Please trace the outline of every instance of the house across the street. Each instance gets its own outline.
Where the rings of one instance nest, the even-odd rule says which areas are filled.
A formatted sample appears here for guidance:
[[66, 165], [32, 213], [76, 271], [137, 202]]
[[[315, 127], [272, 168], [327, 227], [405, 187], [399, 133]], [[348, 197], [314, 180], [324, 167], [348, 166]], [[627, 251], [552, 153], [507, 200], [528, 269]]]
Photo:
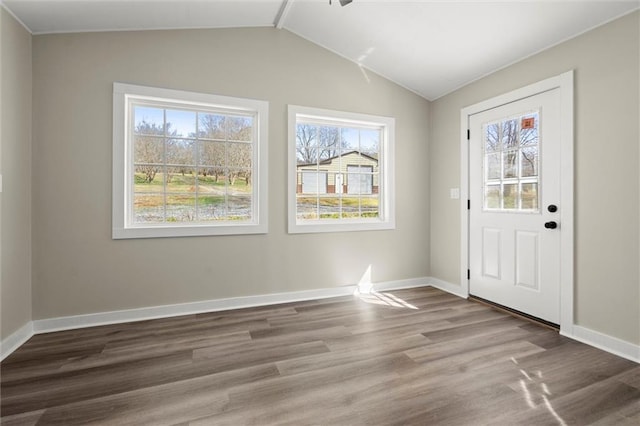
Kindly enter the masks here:
[[297, 194], [303, 194], [378, 194], [378, 160], [371, 156], [354, 150], [320, 161], [319, 163], [303, 164], [297, 164]]

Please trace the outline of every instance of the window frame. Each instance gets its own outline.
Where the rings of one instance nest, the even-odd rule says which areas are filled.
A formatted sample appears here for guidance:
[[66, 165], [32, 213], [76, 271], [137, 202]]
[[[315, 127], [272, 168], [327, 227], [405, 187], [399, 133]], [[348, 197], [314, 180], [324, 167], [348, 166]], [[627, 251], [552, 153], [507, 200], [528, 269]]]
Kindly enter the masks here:
[[[395, 230], [395, 118], [389, 117], [308, 107], [296, 105], [288, 105], [288, 234], [384, 230]], [[378, 185], [379, 207], [378, 218], [354, 218], [333, 220], [319, 219], [311, 220], [307, 219], [299, 220], [297, 216], [297, 167], [296, 144], [296, 129], [299, 117], [312, 120], [329, 125], [351, 125], [356, 127], [360, 126], [364, 128], [375, 126], [381, 128], [383, 137], [379, 149], [379, 180]]]
[[[267, 200], [268, 176], [268, 102], [259, 100], [248, 99], [114, 82], [113, 87], [113, 140], [112, 177], [112, 239], [119, 239], [257, 234], [264, 234], [268, 232]], [[135, 99], [145, 102], [156, 102], [166, 108], [172, 106], [200, 110], [217, 110], [231, 112], [250, 113], [255, 115], [254, 123], [256, 139], [252, 144], [252, 220], [239, 222], [227, 220], [214, 223], [210, 222], [192, 222], [152, 224], [134, 224], [132, 219], [133, 203], [133, 144], [130, 140], [131, 113], [130, 108]]]

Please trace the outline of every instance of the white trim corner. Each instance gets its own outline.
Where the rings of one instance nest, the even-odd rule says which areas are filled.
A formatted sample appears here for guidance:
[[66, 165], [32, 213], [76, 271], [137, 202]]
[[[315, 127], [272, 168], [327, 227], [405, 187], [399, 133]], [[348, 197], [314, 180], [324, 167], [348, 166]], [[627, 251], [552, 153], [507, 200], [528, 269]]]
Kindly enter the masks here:
[[466, 299], [468, 298], [468, 290], [465, 285], [459, 285], [448, 282], [434, 277], [429, 277], [429, 283], [431, 287], [437, 288], [446, 292], [457, 296]]
[[13, 333], [1, 341], [0, 342], [0, 361], [2, 361], [30, 339], [34, 334], [33, 323], [31, 320]]
[[560, 334], [564, 336], [578, 341], [602, 350], [640, 364], [640, 346], [584, 327], [582, 326], [574, 325], [569, 333], [565, 330], [561, 330]]

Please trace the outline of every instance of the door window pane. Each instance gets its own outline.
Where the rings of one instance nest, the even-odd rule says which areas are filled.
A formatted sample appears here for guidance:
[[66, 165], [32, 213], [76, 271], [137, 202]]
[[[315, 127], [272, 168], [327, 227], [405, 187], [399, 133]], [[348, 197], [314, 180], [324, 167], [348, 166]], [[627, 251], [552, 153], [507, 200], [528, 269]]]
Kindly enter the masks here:
[[506, 178], [513, 178], [517, 177], [517, 166], [518, 150], [512, 150], [503, 153], [504, 166], [504, 170], [503, 177]]
[[485, 209], [500, 209], [500, 185], [489, 185], [485, 187]]
[[533, 211], [539, 210], [539, 193], [538, 189], [539, 181], [539, 113], [534, 111], [483, 125], [483, 133], [484, 201], [483, 205], [485, 210]]
[[521, 176], [526, 177], [537, 176], [538, 172], [538, 146], [530, 146], [532, 147], [521, 148]]
[[538, 183], [522, 183], [521, 200], [521, 210], [538, 210]]
[[498, 151], [498, 153], [491, 153], [486, 155], [486, 179], [501, 179], [501, 155]]
[[505, 184], [503, 187], [503, 209], [516, 209], [518, 204], [518, 184]]

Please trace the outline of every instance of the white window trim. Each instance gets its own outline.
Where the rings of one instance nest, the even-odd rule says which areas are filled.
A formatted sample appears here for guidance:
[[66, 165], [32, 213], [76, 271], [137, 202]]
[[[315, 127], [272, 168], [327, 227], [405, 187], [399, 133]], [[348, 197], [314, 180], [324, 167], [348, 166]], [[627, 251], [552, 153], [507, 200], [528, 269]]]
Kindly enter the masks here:
[[[288, 230], [289, 234], [383, 230], [395, 229], [395, 173], [394, 169], [395, 159], [394, 154], [395, 138], [395, 119], [390, 117], [377, 116], [365, 114], [338, 111], [293, 105], [288, 105]], [[379, 165], [381, 182], [379, 195], [381, 202], [380, 218], [374, 219], [344, 219], [334, 222], [323, 220], [312, 220], [298, 221], [296, 211], [296, 190], [297, 186], [296, 171], [297, 162], [296, 157], [296, 125], [298, 116], [312, 118], [320, 122], [324, 119], [330, 124], [338, 122], [342, 122], [356, 126], [381, 126], [385, 129], [383, 142], [381, 146], [382, 161]]]
[[[253, 234], [263, 234], [268, 232], [267, 200], [268, 128], [268, 102], [264, 101], [142, 86], [115, 82], [113, 89], [113, 124], [112, 235], [114, 239], [172, 237]], [[178, 226], [173, 224], [129, 225], [127, 219], [132, 188], [131, 183], [131, 152], [128, 139], [128, 100], [129, 96], [206, 107], [220, 107], [242, 111], [257, 112], [256, 126], [258, 138], [253, 160], [254, 174], [256, 183], [253, 188], [253, 222], [236, 224], [232, 220], [213, 224], [207, 223], [183, 224]]]

